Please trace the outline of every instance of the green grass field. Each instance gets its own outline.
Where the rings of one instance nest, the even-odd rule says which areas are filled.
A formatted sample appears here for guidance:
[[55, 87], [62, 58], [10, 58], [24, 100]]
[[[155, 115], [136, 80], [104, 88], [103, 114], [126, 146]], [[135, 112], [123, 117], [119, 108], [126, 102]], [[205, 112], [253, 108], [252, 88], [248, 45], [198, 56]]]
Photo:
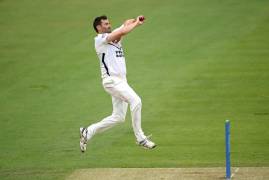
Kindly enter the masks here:
[[[63, 179], [75, 170], [84, 168], [113, 167], [219, 167], [225, 166], [224, 139], [224, 123], [226, 119], [231, 119], [231, 157], [233, 166], [247, 166], [256, 167], [269, 166], [269, 13], [269, 2], [265, 0], [217, 0], [184, 0], [148, 1], [138, 0], [134, 1], [112, 0], [108, 1], [64, 0], [51, 1], [34, 0], [0, 0], [0, 141], [0, 179]], [[108, 15], [115, 28], [126, 19], [142, 14], [146, 16], [146, 23], [124, 38], [125, 57], [126, 57], [129, 83], [143, 99], [143, 115], [142, 122], [144, 131], [148, 134], [153, 134], [153, 139], [159, 147], [151, 152], [136, 146], [129, 111], [125, 123], [97, 136], [89, 143], [87, 153], [80, 154], [78, 128], [98, 121], [111, 113], [111, 99], [101, 86], [99, 63], [93, 47], [94, 32], [91, 25], [94, 17], [103, 14]]]

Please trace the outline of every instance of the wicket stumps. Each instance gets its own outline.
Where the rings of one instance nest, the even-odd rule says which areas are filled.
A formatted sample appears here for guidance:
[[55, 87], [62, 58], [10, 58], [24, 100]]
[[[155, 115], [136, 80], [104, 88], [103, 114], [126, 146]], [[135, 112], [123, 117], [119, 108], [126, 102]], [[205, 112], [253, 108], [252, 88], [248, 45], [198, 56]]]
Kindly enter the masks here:
[[230, 154], [230, 121], [228, 120], [226, 120], [225, 125], [225, 139], [226, 155], [226, 180], [230, 180], [231, 178], [231, 169]]

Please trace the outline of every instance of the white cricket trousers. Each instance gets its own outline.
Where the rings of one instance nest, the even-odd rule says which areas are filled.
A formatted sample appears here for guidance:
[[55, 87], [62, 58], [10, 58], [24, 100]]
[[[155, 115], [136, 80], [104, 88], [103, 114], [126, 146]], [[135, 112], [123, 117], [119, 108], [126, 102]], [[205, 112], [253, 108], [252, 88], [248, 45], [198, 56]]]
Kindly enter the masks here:
[[96, 134], [104, 131], [112, 127], [117, 124], [125, 121], [126, 114], [129, 103], [131, 112], [132, 120], [132, 125], [135, 136], [137, 141], [139, 142], [145, 139], [146, 137], [143, 132], [141, 126], [141, 113], [142, 105], [140, 97], [136, 94], [134, 90], [128, 85], [126, 78], [122, 78], [114, 76], [109, 76], [104, 78], [102, 83], [105, 90], [107, 92], [112, 96], [113, 111], [111, 115], [105, 118], [99, 122], [91, 125], [88, 128], [88, 139], [92, 138]]

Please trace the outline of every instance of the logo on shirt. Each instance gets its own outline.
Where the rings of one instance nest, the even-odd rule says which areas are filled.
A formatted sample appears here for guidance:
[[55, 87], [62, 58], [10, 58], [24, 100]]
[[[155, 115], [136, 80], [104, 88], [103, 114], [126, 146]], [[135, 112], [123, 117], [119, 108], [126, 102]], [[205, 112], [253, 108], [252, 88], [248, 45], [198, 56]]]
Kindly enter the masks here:
[[115, 51], [116, 53], [116, 57], [124, 57], [123, 51]]
[[122, 47], [120, 47], [114, 44], [110, 43], [108, 43], [108, 44], [113, 46], [119, 50], [117, 50], [115, 51], [116, 55], [116, 57], [124, 57], [123, 50], [122, 52]]

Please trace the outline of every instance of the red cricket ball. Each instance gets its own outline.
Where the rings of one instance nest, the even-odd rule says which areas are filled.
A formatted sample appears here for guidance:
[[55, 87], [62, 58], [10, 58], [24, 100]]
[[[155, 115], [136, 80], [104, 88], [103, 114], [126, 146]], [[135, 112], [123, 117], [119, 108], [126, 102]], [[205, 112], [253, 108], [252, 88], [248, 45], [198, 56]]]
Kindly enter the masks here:
[[140, 18], [139, 16], [139, 21], [144, 21], [145, 19], [144, 15], [143, 17], [142, 15]]

